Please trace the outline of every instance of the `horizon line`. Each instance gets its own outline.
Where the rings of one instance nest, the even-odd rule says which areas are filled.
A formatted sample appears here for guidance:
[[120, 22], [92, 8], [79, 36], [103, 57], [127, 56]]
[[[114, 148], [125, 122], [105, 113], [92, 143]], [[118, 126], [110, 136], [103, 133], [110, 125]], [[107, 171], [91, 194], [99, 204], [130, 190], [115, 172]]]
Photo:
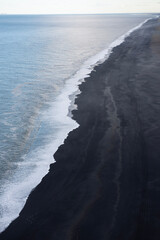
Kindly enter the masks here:
[[114, 14], [160, 14], [160, 12], [119, 12], [103, 13], [2, 13], [4, 12], [0, 13], [0, 15], [99, 15]]

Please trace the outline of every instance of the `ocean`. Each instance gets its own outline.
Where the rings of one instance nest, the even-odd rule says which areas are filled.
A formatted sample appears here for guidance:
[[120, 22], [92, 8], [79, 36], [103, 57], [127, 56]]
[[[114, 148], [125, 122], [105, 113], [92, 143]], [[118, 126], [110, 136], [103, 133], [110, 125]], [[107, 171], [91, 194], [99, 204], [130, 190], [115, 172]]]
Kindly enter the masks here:
[[41, 180], [49, 170], [49, 165], [54, 162], [53, 155], [59, 146], [63, 143], [69, 132], [79, 125], [71, 119], [71, 110], [75, 108], [74, 99], [79, 92], [78, 86], [92, 70], [94, 66], [104, 61], [114, 46], [121, 43], [126, 35], [126, 33], [152, 16], [148, 14], [103, 14], [101, 15], [0, 15], [0, 231], [4, 230], [12, 220], [16, 218], [23, 207], [27, 197], [31, 191]]

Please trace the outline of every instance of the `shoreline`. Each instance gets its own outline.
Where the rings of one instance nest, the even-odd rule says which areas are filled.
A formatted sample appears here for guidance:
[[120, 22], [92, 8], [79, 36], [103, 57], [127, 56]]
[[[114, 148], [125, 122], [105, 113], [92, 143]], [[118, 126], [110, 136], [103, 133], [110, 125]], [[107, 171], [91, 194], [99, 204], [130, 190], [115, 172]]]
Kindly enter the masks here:
[[[49, 173], [44, 177], [42, 181], [32, 192], [28, 199], [26, 204], [19, 217], [9, 226], [5, 232], [0, 235], [0, 239], [37, 239], [52, 239], [56, 240], [61, 239], [119, 239], [158, 239], [158, 228], [154, 231], [156, 226], [155, 219], [151, 216], [151, 212], [146, 211], [148, 198], [146, 196], [147, 188], [146, 183], [151, 182], [152, 178], [148, 182], [149, 175], [145, 160], [147, 158], [147, 164], [155, 170], [149, 161], [151, 157], [148, 152], [146, 146], [153, 150], [150, 140], [155, 140], [157, 136], [156, 133], [152, 134], [148, 140], [146, 134], [150, 134], [150, 122], [147, 117], [148, 111], [146, 104], [140, 93], [152, 99], [152, 93], [144, 86], [146, 83], [151, 84], [144, 72], [148, 69], [145, 63], [150, 63], [152, 68], [154, 68], [154, 79], [158, 80], [156, 73], [158, 74], [157, 63], [160, 57], [151, 51], [151, 38], [155, 31], [156, 23], [158, 27], [158, 20], [154, 19], [148, 22], [140, 29], [133, 33], [120, 45], [114, 48], [112, 53], [105, 62], [95, 67], [86, 81], [79, 86], [81, 93], [78, 97], [75, 102], [78, 106], [78, 110], [72, 110], [73, 117], [81, 126], [69, 133], [67, 138], [55, 154], [56, 163], [51, 164]], [[158, 109], [152, 116], [152, 121], [158, 125], [157, 119]], [[156, 143], [156, 156], [154, 156], [155, 164], [159, 153]], [[145, 210], [151, 220], [146, 219], [143, 213]], [[156, 106], [154, 102], [147, 101], [147, 104]], [[155, 196], [156, 204], [160, 198]], [[142, 78], [142, 85], [137, 81]], [[150, 85], [156, 91], [157, 87]], [[141, 223], [142, 229], [139, 229], [139, 223]], [[149, 221], [150, 226], [145, 222]], [[150, 199], [149, 204], [153, 203]], [[143, 70], [141, 76], [141, 67]], [[134, 70], [132, 66], [136, 66]], [[154, 212], [156, 218], [155, 207]], [[124, 226], [127, 227], [124, 231]]]
[[[84, 80], [85, 78], [89, 77], [90, 73], [91, 73], [95, 66], [98, 66], [105, 61], [106, 61], [112, 52], [112, 49], [117, 46], [124, 42], [126, 37], [132, 32], [141, 27], [141, 26], [150, 19], [146, 19], [146, 20], [134, 27], [111, 43], [109, 46], [100, 52], [86, 60], [81, 66], [79, 70], [70, 78], [66, 82], [65, 86], [62, 92], [56, 99], [56, 101], [50, 107], [45, 114], [47, 116], [52, 116], [52, 119], [49, 120], [53, 123], [55, 119], [53, 115], [55, 115], [58, 122], [62, 123], [61, 129], [59, 131], [57, 135], [57, 139], [53, 141], [55, 142], [50, 141], [41, 154], [40, 158], [41, 160], [43, 152], [47, 151], [48, 155], [49, 155], [47, 159], [48, 164], [46, 163], [46, 167], [41, 170], [37, 168], [35, 172], [34, 177], [32, 175], [23, 181], [27, 186], [25, 194], [21, 194], [18, 199], [22, 202], [21, 199], [23, 199], [23, 204], [17, 204], [17, 200], [14, 196], [16, 191], [13, 192], [10, 196], [15, 204], [12, 203], [12, 206], [17, 206], [15, 212], [13, 208], [7, 205], [4, 206], [4, 209], [7, 208], [11, 210], [2, 216], [1, 220], [0, 225], [3, 224], [4, 227], [0, 226], [0, 233], [17, 217], [19, 213], [22, 209], [32, 189], [36, 187], [41, 181], [43, 177], [47, 174], [50, 164], [54, 163], [54, 159], [52, 157], [53, 153], [55, 153], [60, 145], [63, 144], [68, 135], [68, 133], [78, 127], [76, 121], [73, 121], [71, 111], [77, 108], [75, 104], [73, 104], [78, 92], [80, 94], [79, 86]], [[11, 188], [15, 189], [16, 187], [21, 189], [21, 183], [18, 185], [13, 183], [13, 185]], [[5, 189], [7, 191], [3, 195], [3, 199], [6, 199], [10, 191]], [[3, 221], [3, 217], [5, 219], [5, 224]], [[35, 179], [34, 184], [32, 179]], [[53, 109], [55, 114], [52, 113]], [[67, 112], [69, 108], [69, 113]], [[60, 110], [63, 109], [63, 111]]]

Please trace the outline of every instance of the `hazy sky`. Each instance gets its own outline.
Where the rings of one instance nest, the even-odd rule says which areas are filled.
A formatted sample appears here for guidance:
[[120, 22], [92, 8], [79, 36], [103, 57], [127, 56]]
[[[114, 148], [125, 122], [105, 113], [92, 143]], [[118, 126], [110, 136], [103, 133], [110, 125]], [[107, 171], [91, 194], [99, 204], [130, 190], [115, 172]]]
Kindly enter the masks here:
[[42, 13], [47, 14], [47, 13], [51, 14], [64, 13], [108, 13], [141, 12], [160, 12], [160, 0], [0, 0], [0, 13], [16, 13], [20, 14], [27, 13], [33, 13], [37, 14]]

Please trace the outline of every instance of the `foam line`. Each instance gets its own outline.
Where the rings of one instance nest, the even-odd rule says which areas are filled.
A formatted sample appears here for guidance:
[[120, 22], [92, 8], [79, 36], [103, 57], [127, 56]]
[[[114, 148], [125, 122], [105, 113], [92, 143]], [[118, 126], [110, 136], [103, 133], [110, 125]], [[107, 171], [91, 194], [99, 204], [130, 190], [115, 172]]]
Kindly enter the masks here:
[[[148, 19], [143, 22], [120, 37], [106, 48], [106, 49], [84, 62], [79, 71], [76, 72], [76, 74], [67, 80], [64, 88], [61, 93], [57, 98], [55, 102], [50, 105], [49, 110], [43, 113], [43, 120], [50, 123], [48, 124], [57, 123], [57, 134], [54, 139], [49, 139], [48, 143], [42, 149], [38, 148], [33, 151], [32, 156], [31, 154], [27, 160], [27, 156], [24, 156], [25, 163], [17, 163], [17, 171], [13, 178], [11, 182], [5, 183], [1, 197], [1, 202], [0, 206], [2, 214], [0, 217], [0, 231], [2, 231], [16, 218], [23, 207], [28, 196], [32, 189], [39, 184], [43, 177], [48, 173], [49, 165], [55, 161], [52, 156], [57, 150], [59, 146], [63, 143], [69, 132], [78, 127], [78, 125], [68, 114], [68, 108], [70, 111], [75, 108], [74, 101], [75, 98], [80, 91], [78, 86], [83, 82], [85, 78], [89, 76], [95, 66], [100, 64], [104, 62], [109, 56], [112, 52], [113, 48], [119, 45], [124, 42], [126, 38], [134, 31], [140, 28], [145, 23], [151, 19]], [[48, 158], [48, 154], [50, 154], [51, 158]], [[26, 172], [26, 166], [28, 170]]]

